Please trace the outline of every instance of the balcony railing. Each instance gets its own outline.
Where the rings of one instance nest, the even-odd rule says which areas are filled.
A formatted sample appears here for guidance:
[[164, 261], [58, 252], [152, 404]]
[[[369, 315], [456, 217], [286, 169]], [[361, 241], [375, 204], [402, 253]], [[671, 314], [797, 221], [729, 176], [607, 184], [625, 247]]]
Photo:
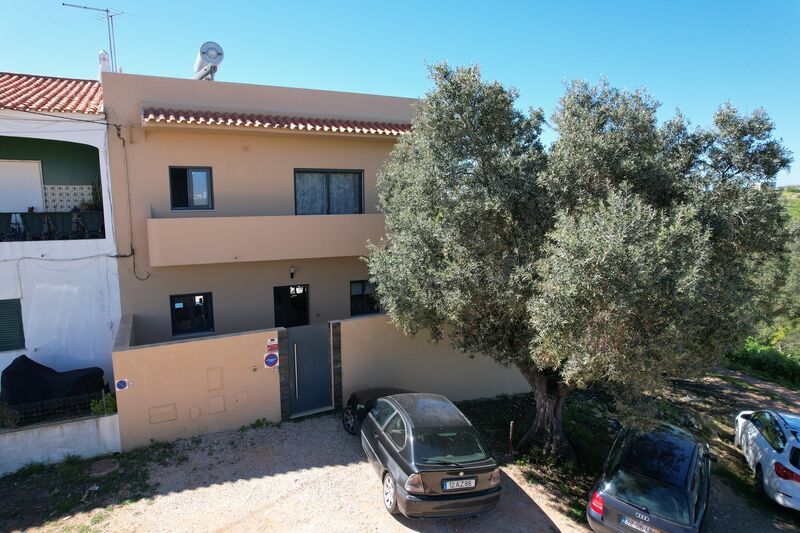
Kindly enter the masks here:
[[0, 241], [27, 241], [50, 240], [90, 239], [99, 239], [104, 238], [104, 226], [103, 213], [99, 211], [83, 211], [79, 212], [40, 212], [0, 213]]
[[384, 216], [380, 214], [348, 214], [344, 215], [309, 215], [153, 218], [147, 220], [149, 258], [151, 266], [166, 266], [219, 263], [361, 256], [367, 253], [367, 241], [377, 242], [385, 233]]

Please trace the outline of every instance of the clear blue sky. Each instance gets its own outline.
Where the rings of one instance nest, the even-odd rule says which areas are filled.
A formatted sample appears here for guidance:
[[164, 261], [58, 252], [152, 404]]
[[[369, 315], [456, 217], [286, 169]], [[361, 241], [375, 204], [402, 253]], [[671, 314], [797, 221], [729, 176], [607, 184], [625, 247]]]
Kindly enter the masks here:
[[[744, 111], [763, 106], [775, 121], [778, 135], [796, 156], [792, 172], [780, 176], [779, 184], [800, 183], [800, 0], [742, 1], [561, 1], [557, 2], [445, 1], [267, 1], [251, 2], [223, 1], [72, 0], [81, 4], [115, 8], [131, 14], [117, 18], [118, 61], [124, 72], [189, 78], [198, 46], [207, 39], [219, 42], [227, 54], [217, 80], [419, 97], [430, 87], [425, 64], [447, 59], [452, 64], [480, 63], [484, 75], [520, 89], [520, 107], [537, 106], [551, 114], [566, 80], [580, 77], [595, 82], [604, 75], [617, 87], [646, 87], [662, 104], [662, 120], [679, 108], [696, 124], [708, 124], [715, 109], [727, 99]], [[0, 70], [92, 78], [97, 76], [97, 51], [107, 47], [106, 24], [84, 11], [62, 7], [59, 0], [0, 0], [2, 21]]]

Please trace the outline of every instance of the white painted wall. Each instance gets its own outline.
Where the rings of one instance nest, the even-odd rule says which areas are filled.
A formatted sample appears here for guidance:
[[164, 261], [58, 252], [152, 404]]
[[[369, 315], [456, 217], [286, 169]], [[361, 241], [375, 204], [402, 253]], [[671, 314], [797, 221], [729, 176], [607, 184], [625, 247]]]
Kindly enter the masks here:
[[0, 433], [0, 475], [13, 472], [30, 463], [56, 463], [62, 461], [65, 455], [76, 455], [86, 458], [120, 452], [119, 420], [118, 414], [105, 416], [84, 418], [75, 420], [32, 426]]
[[[98, 148], [106, 239], [59, 241], [0, 242], [0, 299], [21, 298], [24, 331], [26, 343], [25, 350], [0, 352], [0, 372], [18, 355], [25, 353], [34, 360], [61, 371], [92, 366], [102, 367], [109, 382], [113, 381], [111, 357], [114, 335], [120, 319], [119, 285], [108, 169], [106, 125], [91, 121], [103, 121], [103, 116], [83, 120], [78, 115], [46, 116], [0, 110], [0, 135], [66, 141], [85, 144]], [[64, 116], [78, 120], [65, 120]]]

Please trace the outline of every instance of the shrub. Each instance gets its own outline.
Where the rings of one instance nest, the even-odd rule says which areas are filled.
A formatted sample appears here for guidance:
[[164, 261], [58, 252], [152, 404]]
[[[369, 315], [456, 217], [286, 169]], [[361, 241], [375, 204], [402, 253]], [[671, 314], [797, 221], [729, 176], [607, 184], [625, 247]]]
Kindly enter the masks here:
[[90, 410], [92, 414], [97, 415], [113, 414], [117, 412], [116, 397], [106, 393], [102, 398], [91, 400], [90, 405]]
[[789, 353], [782, 352], [772, 346], [761, 344], [752, 338], [748, 338], [741, 349], [728, 355], [728, 360], [735, 365], [747, 368], [779, 381], [784, 381], [800, 386], [800, 357]]
[[4, 403], [0, 402], [0, 427], [15, 428], [19, 422], [20, 416], [19, 412], [11, 408]]

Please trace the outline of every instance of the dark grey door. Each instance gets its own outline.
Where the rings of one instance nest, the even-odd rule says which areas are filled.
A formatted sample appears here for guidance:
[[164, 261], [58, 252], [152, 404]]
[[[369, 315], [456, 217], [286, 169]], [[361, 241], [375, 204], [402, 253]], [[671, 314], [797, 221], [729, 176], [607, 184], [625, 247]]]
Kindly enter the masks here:
[[331, 361], [328, 340], [328, 324], [320, 324], [287, 328], [289, 343], [290, 387], [290, 399], [291, 415], [295, 416], [324, 410], [333, 407], [332, 398], [332, 386]]

